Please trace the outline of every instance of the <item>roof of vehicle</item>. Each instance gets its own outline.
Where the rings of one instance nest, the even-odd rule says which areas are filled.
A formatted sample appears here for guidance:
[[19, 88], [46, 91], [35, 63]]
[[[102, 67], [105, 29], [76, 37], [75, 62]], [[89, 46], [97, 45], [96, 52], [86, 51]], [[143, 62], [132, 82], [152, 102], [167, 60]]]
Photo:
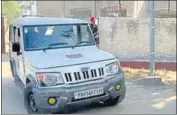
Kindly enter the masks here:
[[10, 23], [12, 24], [24, 26], [37, 25], [47, 25], [62, 24], [79, 24], [88, 23], [87, 21], [79, 19], [71, 18], [62, 18], [46, 17], [21, 17], [16, 19], [15, 19]]

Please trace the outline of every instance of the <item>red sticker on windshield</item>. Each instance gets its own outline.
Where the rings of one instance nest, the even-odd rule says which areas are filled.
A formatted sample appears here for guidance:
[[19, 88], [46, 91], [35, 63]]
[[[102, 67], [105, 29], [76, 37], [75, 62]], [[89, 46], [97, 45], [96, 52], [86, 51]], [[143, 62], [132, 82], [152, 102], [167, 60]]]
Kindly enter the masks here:
[[77, 58], [84, 57], [80, 54], [74, 54], [70, 55], [65, 55], [69, 58]]

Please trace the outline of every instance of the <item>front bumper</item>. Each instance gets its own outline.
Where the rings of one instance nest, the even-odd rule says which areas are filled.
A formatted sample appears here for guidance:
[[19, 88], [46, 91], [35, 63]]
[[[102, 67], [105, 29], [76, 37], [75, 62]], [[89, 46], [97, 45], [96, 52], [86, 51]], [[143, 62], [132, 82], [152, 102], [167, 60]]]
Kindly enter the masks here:
[[[90, 82], [88, 86], [88, 84], [79, 84], [79, 86], [75, 86], [67, 87], [49, 88], [39, 88], [35, 87], [33, 88], [33, 92], [35, 97], [35, 101], [38, 108], [43, 112], [48, 113], [52, 113], [66, 109], [67, 107], [74, 106], [80, 106], [87, 105], [94, 102], [104, 101], [111, 98], [115, 98], [115, 97], [119, 96], [119, 102], [120, 102], [124, 99], [126, 91], [125, 83], [125, 79], [124, 75], [120, 74], [121, 75], [116, 75], [108, 79], [97, 80], [96, 83], [94, 83]], [[104, 95], [95, 96], [95, 97], [78, 100], [74, 100], [74, 92], [83, 91], [91, 89], [99, 88], [97, 87], [103, 87], [104, 89]], [[57, 101], [58, 102], [54, 105], [52, 105], [48, 104], [48, 98], [50, 97], [56, 97]], [[115, 88], [115, 87], [118, 84], [122, 85], [121, 86], [121, 88], [118, 92]]]

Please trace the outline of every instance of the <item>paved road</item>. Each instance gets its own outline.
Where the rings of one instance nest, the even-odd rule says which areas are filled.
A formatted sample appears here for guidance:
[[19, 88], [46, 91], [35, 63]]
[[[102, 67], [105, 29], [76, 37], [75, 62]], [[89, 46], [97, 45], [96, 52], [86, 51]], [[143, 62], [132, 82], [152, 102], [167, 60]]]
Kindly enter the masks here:
[[[158, 88], [154, 89], [150, 88], [145, 88], [141, 86], [138, 86], [130, 82], [127, 82], [127, 94], [125, 100], [120, 104], [116, 106], [112, 107], [103, 107], [95, 106], [84, 108], [83, 109], [78, 111], [74, 111], [73, 113], [92, 114], [106, 114], [110, 113], [115, 114], [175, 114], [176, 112], [176, 91], [172, 89], [161, 87], [163, 88]], [[17, 88], [15, 83], [14, 83], [10, 73], [9, 67], [8, 63], [3, 63], [2, 67], [2, 113], [5, 114], [25, 114], [27, 113], [25, 109], [24, 108], [22, 91]]]

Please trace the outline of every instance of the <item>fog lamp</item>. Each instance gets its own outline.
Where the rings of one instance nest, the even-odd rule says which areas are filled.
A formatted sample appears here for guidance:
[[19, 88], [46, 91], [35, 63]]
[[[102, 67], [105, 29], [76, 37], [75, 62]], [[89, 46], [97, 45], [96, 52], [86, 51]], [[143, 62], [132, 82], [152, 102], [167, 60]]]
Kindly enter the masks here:
[[116, 90], [119, 91], [121, 88], [120, 84], [117, 84], [116, 86]]
[[51, 105], [57, 104], [56, 103], [57, 101], [55, 97], [51, 97], [48, 99], [48, 103]]

